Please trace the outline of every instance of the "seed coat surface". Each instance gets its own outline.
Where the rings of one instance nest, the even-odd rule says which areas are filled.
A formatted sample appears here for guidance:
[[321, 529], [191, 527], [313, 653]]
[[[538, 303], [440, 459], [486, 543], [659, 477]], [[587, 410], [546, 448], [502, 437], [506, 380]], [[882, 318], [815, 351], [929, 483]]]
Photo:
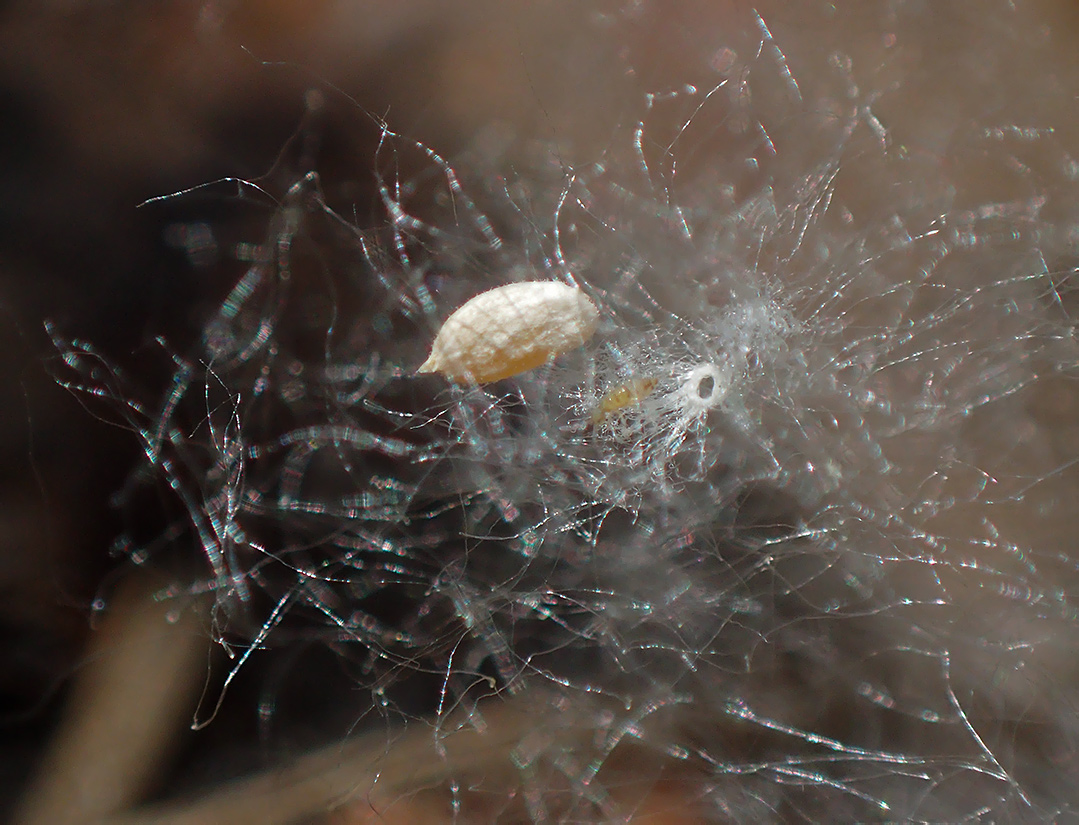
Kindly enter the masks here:
[[417, 373], [439, 373], [456, 382], [488, 383], [510, 377], [542, 365], [550, 360], [587, 342], [595, 332], [599, 316], [596, 306], [581, 290], [556, 281], [511, 283], [476, 295], [450, 315], [436, 335], [430, 356], [418, 369]]

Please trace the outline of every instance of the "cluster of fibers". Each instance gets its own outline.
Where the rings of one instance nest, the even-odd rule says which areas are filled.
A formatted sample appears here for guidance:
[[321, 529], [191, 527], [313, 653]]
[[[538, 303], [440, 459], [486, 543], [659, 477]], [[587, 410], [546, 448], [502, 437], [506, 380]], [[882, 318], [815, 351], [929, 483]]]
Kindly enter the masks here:
[[[520, 695], [545, 688], [570, 701], [604, 696], [591, 744], [533, 755], [530, 777], [543, 761], [578, 790], [561, 814], [532, 799], [531, 816], [600, 817], [617, 809], [618, 790], [593, 779], [623, 743], [636, 740], [698, 779], [694, 805], [725, 821], [1031, 819], [1076, 811], [1077, 671], [1076, 575], [1072, 520], [1075, 451], [1070, 432], [1077, 356], [1067, 295], [1079, 196], [1067, 154], [1053, 135], [1000, 123], [991, 104], [955, 125], [946, 146], [902, 122], [902, 145], [874, 112], [927, 81], [915, 65], [896, 61], [877, 77], [842, 52], [842, 35], [818, 8], [824, 48], [759, 17], [713, 44], [711, 84], [647, 97], [600, 161], [571, 170], [547, 156], [514, 165], [511, 186], [468, 154], [451, 162], [386, 130], [377, 164], [385, 224], [367, 231], [327, 205], [314, 173], [291, 186], [193, 355], [182, 355], [163, 403], [139, 399], [82, 344], [65, 344], [68, 362], [98, 394], [113, 397], [144, 444], [147, 477], [179, 502], [166, 542], [199, 550], [219, 601], [222, 633], [270, 646], [313, 633], [335, 648], [381, 712], [437, 718], [488, 694]], [[443, 319], [484, 289], [524, 280], [555, 280], [583, 289], [600, 310], [599, 328], [585, 346], [514, 378], [481, 386], [416, 373]], [[924, 11], [891, 4], [857, 18], [858, 43], [925, 25]], [[957, 13], [966, 42], [1023, 43], [989, 29], [1011, 18], [1004, 8]], [[392, 177], [398, 152], [427, 165], [422, 187]], [[966, 76], [970, 98], [993, 100], [991, 81]], [[987, 199], [977, 185], [991, 176], [1002, 182]], [[979, 174], [960, 174], [972, 156]]]

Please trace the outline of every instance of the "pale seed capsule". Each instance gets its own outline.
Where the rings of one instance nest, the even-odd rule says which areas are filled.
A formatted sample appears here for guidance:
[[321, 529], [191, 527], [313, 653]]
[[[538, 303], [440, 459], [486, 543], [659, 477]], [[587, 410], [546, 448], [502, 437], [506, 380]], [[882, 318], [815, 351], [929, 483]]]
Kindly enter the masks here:
[[454, 381], [486, 383], [510, 377], [542, 365], [555, 357], [584, 344], [594, 334], [599, 316], [596, 306], [582, 291], [560, 282], [545, 281], [508, 284], [477, 295], [451, 314], [436, 335], [429, 358], [418, 369], [419, 374], [437, 372]]

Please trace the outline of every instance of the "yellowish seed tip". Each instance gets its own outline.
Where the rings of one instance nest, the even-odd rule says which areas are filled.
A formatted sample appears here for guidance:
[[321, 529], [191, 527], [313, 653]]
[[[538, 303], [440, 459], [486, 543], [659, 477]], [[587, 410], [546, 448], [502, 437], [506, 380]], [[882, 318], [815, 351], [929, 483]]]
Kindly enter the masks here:
[[433, 352], [416, 370], [417, 374], [435, 373], [439, 371], [440, 367], [440, 363]]

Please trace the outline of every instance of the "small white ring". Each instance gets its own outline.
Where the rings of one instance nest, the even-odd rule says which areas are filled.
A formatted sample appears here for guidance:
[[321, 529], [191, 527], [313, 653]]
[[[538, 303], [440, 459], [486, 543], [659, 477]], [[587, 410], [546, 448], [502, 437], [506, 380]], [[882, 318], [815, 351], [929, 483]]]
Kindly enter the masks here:
[[717, 406], [724, 398], [728, 389], [727, 373], [717, 365], [712, 363], [702, 363], [687, 373], [678, 392], [682, 408], [689, 415], [699, 415]]

